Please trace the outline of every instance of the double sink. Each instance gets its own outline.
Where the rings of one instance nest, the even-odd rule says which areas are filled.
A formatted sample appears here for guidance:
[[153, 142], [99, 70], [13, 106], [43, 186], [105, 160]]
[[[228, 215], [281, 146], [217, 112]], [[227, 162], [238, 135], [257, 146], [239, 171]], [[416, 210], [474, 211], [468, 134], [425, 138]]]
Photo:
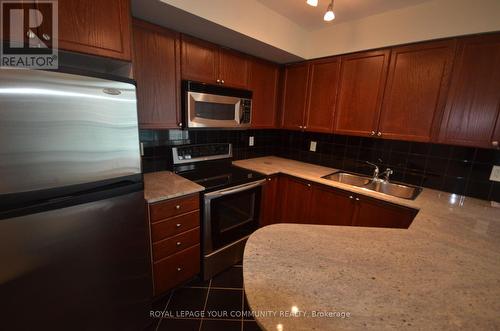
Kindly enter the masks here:
[[341, 171], [336, 172], [322, 177], [323, 178], [345, 184], [351, 185], [365, 189], [377, 192], [404, 199], [413, 200], [419, 195], [422, 190], [422, 188], [409, 185], [380, 180], [380, 179], [374, 181], [372, 177]]

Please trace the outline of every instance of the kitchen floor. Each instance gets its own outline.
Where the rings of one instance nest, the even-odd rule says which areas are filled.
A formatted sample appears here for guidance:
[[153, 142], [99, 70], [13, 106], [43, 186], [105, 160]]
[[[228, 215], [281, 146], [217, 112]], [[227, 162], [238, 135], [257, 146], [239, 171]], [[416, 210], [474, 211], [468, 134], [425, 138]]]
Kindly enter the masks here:
[[[155, 319], [151, 330], [166, 330], [173, 331], [177, 330], [188, 331], [259, 331], [261, 330], [255, 321], [250, 317], [230, 316], [230, 312], [238, 312], [250, 310], [246, 302], [243, 284], [242, 265], [238, 264], [223, 272], [208, 281], [194, 281], [181, 288], [176, 289], [153, 304], [153, 310], [161, 310], [169, 313], [170, 317]], [[205, 311], [205, 316], [200, 318], [194, 317], [176, 318], [181, 312], [198, 312]], [[208, 312], [217, 312], [217, 316], [208, 316]], [[223, 316], [224, 312], [227, 312], [227, 316]]]

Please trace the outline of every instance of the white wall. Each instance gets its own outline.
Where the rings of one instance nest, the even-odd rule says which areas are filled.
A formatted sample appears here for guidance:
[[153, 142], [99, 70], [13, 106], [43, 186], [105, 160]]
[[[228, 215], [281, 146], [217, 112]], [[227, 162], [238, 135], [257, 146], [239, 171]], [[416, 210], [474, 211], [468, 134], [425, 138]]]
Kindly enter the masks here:
[[303, 41], [307, 39], [306, 30], [287, 18], [272, 10], [255, 0], [160, 0], [163, 2], [233, 30], [265, 43], [284, 50], [300, 57], [304, 57], [306, 50], [306, 46]]
[[305, 58], [314, 58], [362, 50], [406, 43], [469, 34], [491, 31], [500, 31], [500, 0], [435, 0], [414, 6], [382, 13], [354, 21], [342, 23], [337, 25], [333, 22], [332, 26], [318, 30], [310, 32], [307, 41], [308, 48]]
[[[255, 0], [158, 0], [247, 36], [302, 58], [308, 59], [400, 44], [491, 31], [500, 31], [500, 0], [432, 0], [413, 6], [390, 11], [353, 21], [336, 24], [334, 20], [328, 27], [317, 30], [308, 31], [292, 21]], [[241, 43], [237, 40], [229, 46], [244, 51], [246, 46], [236, 47]], [[206, 29], [205, 34], [210, 34], [211, 29]], [[203, 38], [202, 32], [199, 37]]]

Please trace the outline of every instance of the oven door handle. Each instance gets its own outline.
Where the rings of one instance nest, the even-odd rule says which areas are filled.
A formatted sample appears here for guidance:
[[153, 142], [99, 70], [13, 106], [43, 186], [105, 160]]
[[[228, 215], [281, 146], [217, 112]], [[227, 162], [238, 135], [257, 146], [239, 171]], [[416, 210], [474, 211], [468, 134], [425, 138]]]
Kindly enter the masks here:
[[258, 181], [250, 183], [251, 184], [246, 184], [229, 189], [219, 190], [221, 191], [216, 191], [205, 194], [205, 198], [210, 199], [212, 199], [231, 194], [234, 194], [260, 186], [264, 184], [266, 180], [264, 179], [263, 179]]

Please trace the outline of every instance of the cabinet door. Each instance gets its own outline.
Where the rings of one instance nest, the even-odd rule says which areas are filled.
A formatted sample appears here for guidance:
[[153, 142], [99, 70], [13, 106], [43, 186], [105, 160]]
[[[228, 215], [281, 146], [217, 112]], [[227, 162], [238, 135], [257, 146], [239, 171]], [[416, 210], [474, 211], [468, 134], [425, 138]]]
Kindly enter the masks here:
[[440, 133], [440, 142], [445, 143], [481, 147], [491, 147], [491, 140], [494, 133], [496, 120], [498, 116], [500, 101], [500, 34], [469, 37], [460, 41], [453, 72], [451, 85]]
[[133, 32], [134, 36], [134, 73], [137, 84], [137, 91], [139, 124], [141, 128], [177, 128], [180, 121], [180, 103], [179, 94], [180, 84], [179, 61], [179, 37], [177, 33], [140, 21], [134, 20]]
[[257, 128], [276, 128], [277, 92], [279, 76], [279, 71], [278, 66], [259, 60], [252, 60], [250, 66], [249, 89], [253, 91], [252, 104], [252, 127]]
[[340, 69], [340, 60], [337, 58], [313, 62], [310, 67], [309, 90], [307, 106], [306, 123], [306, 127], [307, 131], [324, 132], [331, 133], [333, 129], [334, 111], [336, 101], [338, 84]]
[[387, 82], [384, 95], [384, 100], [378, 129], [384, 138], [399, 139], [414, 141], [428, 142], [436, 138], [445, 104], [455, 48], [455, 40], [449, 40], [441, 42], [434, 42], [394, 48], [392, 51]]
[[377, 130], [378, 123], [382, 99], [387, 73], [389, 58], [389, 50], [377, 51], [367, 52], [351, 55], [341, 57], [341, 72], [338, 101], [336, 109], [334, 131], [339, 134], [358, 135], [366, 136]]
[[218, 79], [221, 79], [222, 85], [233, 87], [246, 89], [248, 86], [248, 59], [243, 55], [236, 52], [230, 50], [220, 49], [219, 54], [219, 75]]
[[131, 60], [131, 25], [130, 4], [129, 0], [66, 0], [62, 1], [58, 1], [58, 46], [60, 49], [114, 58], [129, 61]]
[[307, 223], [308, 212], [311, 195], [311, 184], [305, 181], [294, 178], [293, 177], [283, 176], [280, 180], [281, 205], [280, 206], [280, 222], [287, 223]]
[[379, 227], [400, 228], [408, 228], [412, 222], [417, 213], [416, 210], [365, 197], [358, 196], [358, 199], [355, 214], [353, 220], [353, 226]]
[[352, 221], [355, 205], [353, 195], [346, 192], [342, 192], [337, 190], [317, 185], [313, 186], [309, 218], [308, 219], [309, 223], [313, 224], [332, 225], [352, 225]]
[[308, 64], [301, 64], [297, 65], [293, 65], [286, 68], [284, 82], [284, 89], [282, 105], [282, 120], [283, 128], [297, 130], [302, 130], [304, 123], [304, 115], [306, 107], [306, 101], [308, 82], [308, 71], [309, 67]]
[[496, 149], [499, 149], [500, 147], [500, 114], [499, 114], [497, 119], [495, 131], [492, 140], [492, 147]]
[[182, 79], [191, 80], [215, 84], [218, 77], [217, 66], [218, 68], [218, 48], [216, 45], [200, 40], [184, 35], [182, 35], [181, 52], [181, 67]]
[[277, 223], [276, 217], [278, 216], [277, 209], [277, 196], [279, 181], [279, 176], [272, 176], [267, 178], [267, 181], [265, 185], [263, 190], [263, 194], [261, 210], [261, 216], [260, 225], [264, 226], [272, 224]]

